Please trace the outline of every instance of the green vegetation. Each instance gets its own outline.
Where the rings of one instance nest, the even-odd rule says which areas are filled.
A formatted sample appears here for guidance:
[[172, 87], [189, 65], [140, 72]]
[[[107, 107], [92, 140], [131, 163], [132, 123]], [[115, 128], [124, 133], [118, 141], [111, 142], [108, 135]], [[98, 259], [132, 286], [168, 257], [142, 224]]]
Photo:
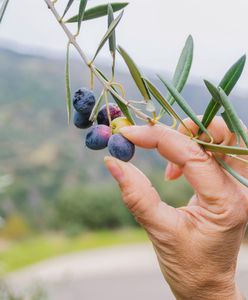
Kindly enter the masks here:
[[68, 253], [117, 245], [142, 242], [148, 241], [144, 231], [140, 229], [133, 230], [128, 230], [108, 231], [103, 231], [91, 233], [85, 233], [75, 237], [70, 237], [60, 234], [42, 235], [25, 240], [21, 242], [13, 242], [8, 245], [5, 250], [0, 251], [0, 256], [1, 268], [0, 273], [1, 275], [13, 271], [40, 261], [49, 258]]

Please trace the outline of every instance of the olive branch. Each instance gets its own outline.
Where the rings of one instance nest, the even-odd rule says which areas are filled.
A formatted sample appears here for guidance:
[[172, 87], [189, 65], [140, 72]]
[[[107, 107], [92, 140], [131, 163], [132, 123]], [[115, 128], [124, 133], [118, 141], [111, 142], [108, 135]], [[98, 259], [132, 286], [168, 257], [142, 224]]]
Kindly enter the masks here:
[[[163, 94], [153, 83], [144, 76], [128, 53], [121, 46], [117, 47], [115, 31], [123, 16], [124, 9], [129, 3], [110, 3], [86, 9], [88, 0], [80, 0], [78, 14], [65, 21], [64, 17], [69, 12], [74, 0], [69, 0], [61, 16], [55, 7], [58, 0], [44, 0], [50, 10], [65, 33], [68, 38], [66, 57], [66, 98], [68, 117], [69, 122], [71, 115], [70, 67], [69, 65], [70, 57], [69, 53], [71, 44], [76, 49], [83, 61], [88, 67], [90, 71], [90, 76], [91, 88], [93, 89], [95, 77], [102, 84], [103, 90], [93, 110], [90, 118], [93, 120], [97, 114], [102, 98], [105, 97], [108, 111], [108, 96], [110, 93], [128, 120], [133, 124], [135, 124], [131, 111], [138, 118], [150, 124], [162, 123], [161, 120], [166, 113], [173, 119], [173, 129], [179, 121], [186, 129], [189, 136], [206, 150], [215, 153], [221, 153], [248, 164], [248, 160], [238, 156], [248, 155], [248, 138], [243, 125], [238, 116], [228, 96], [231, 92], [238, 81], [243, 71], [245, 65], [246, 55], [243, 56], [229, 68], [217, 87], [205, 79], [204, 83], [212, 97], [206, 109], [201, 122], [195, 113], [181, 94], [189, 76], [193, 58], [193, 38], [189, 36], [181, 53], [172, 81], [170, 82], [160, 75], [158, 77], [168, 91], [166, 98]], [[108, 16], [108, 25], [107, 30], [100, 42], [93, 58], [89, 60], [78, 43], [77, 38], [80, 33], [81, 23], [85, 21], [104, 16]], [[124, 89], [121, 84], [115, 81], [115, 74], [116, 56], [117, 52], [121, 55], [125, 62], [136, 85], [142, 95], [143, 99], [139, 101], [126, 99]], [[225, 109], [221, 115], [228, 127], [230, 131], [236, 135], [237, 142], [236, 146], [226, 146], [215, 144], [212, 137], [207, 129], [213, 119], [221, 108]], [[107, 41], [109, 42], [109, 48], [112, 58], [112, 78], [109, 80], [94, 63], [95, 59]], [[200, 129], [195, 137], [172, 106], [175, 102]], [[221, 159], [217, 158], [218, 161], [223, 168], [244, 185], [248, 187], [248, 180], [237, 173]], [[0, 12], [0, 23], [7, 8], [9, 0], [3, 0]], [[74, 35], [68, 28], [67, 23], [77, 23], [77, 30]], [[203, 132], [209, 137], [209, 142], [203, 142], [199, 138]], [[161, 107], [159, 114], [157, 115], [153, 99], [157, 101]], [[114, 12], [121, 10], [123, 11], [114, 19]], [[145, 106], [146, 113], [136, 106], [141, 105]], [[239, 147], [242, 139], [247, 147]]]

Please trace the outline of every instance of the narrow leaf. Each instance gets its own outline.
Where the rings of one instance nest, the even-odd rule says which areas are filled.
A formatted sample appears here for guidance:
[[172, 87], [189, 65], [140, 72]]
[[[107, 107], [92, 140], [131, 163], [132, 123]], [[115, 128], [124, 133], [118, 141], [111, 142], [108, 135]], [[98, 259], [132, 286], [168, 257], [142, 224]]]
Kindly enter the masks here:
[[90, 121], [95, 121], [97, 117], [98, 113], [99, 110], [102, 102], [104, 98], [103, 95], [104, 97], [104, 90], [103, 90], [98, 99], [96, 102], [96, 103], [93, 109], [89, 118]]
[[117, 18], [113, 20], [113, 21], [110, 25], [107, 31], [103, 37], [101, 41], [93, 58], [92, 61], [93, 62], [100, 51], [104, 45], [105, 43], [109, 38], [112, 33], [115, 29], [119, 23], [123, 15], [124, 11], [122, 11]]
[[[229, 95], [239, 79], [243, 71], [245, 64], [246, 59], [246, 55], [244, 55], [229, 69], [223, 78], [219, 85], [225, 92], [228, 96]], [[203, 125], [207, 128], [219, 110], [221, 106], [221, 104], [211, 99], [211, 100], [204, 114], [202, 121]], [[201, 132], [200, 130], [199, 133]]]
[[166, 111], [183, 125], [186, 129], [189, 132], [188, 128], [185, 125], [183, 121], [179, 115], [178, 115], [167, 101], [162, 95], [160, 91], [147, 79], [143, 78], [144, 82], [145, 81], [148, 88], [151, 93], [154, 97], [159, 103], [163, 108]]
[[[182, 91], [185, 85], [189, 75], [191, 68], [192, 64], [193, 56], [194, 45], [192, 36], [190, 35], [187, 39], [184, 47], [181, 54], [174, 74], [172, 82], [173, 86], [177, 89], [179, 93]], [[176, 101], [175, 100], [171, 94], [169, 94], [168, 101], [171, 105], [172, 104]]]
[[232, 125], [242, 138], [246, 146], [248, 147], [248, 138], [246, 133], [243, 127], [238, 115], [235, 110], [235, 109], [232, 104], [229, 100], [225, 92], [220, 87], [220, 95], [222, 102], [223, 105], [228, 115], [231, 120]]
[[74, 1], [75, 0], [69, 0], [63, 14], [61, 18], [62, 20], [70, 8]]
[[210, 137], [210, 135], [206, 128], [203, 125], [195, 113], [183, 97], [172, 84], [165, 80], [160, 77], [159, 77], [161, 81], [163, 81], [164, 84], [167, 88], [170, 93], [181, 108], [187, 115], [189, 117], [194, 121], [196, 125], [198, 125], [200, 129], [204, 132]]
[[0, 24], [2, 22], [4, 15], [6, 11], [7, 7], [9, 3], [9, 0], [4, 0], [1, 6], [0, 11]]
[[145, 84], [144, 84], [141, 73], [135, 63], [129, 55], [123, 48], [119, 46], [118, 49], [119, 52], [123, 58], [128, 67], [129, 70], [138, 88], [143, 96], [145, 100], [149, 100], [151, 98]]
[[216, 158], [216, 159], [224, 169], [236, 179], [242, 184], [247, 187], [248, 187], [248, 181], [247, 179], [236, 172], [227, 164], [221, 159], [220, 158]]
[[[133, 124], [135, 124], [135, 123], [131, 115], [127, 106], [119, 100], [116, 96], [111, 93], [112, 96], [115, 101], [127, 119]], [[97, 72], [107, 81], [105, 82], [109, 82], [108, 78], [98, 69], [96, 67]], [[117, 92], [117, 91], [114, 86], [112, 86], [113, 90]]]
[[[105, 5], [100, 5], [95, 7], [89, 8], [91, 9], [86, 10], [83, 16], [82, 21], [85, 21], [105, 16], [108, 14], [108, 4], [103, 4]], [[113, 10], [113, 12], [116, 12], [122, 9], [128, 5], [130, 3], [124, 2], [126, 3], [111, 3], [111, 6]], [[73, 23], [78, 22], [78, 15], [76, 15], [66, 21], [66, 23]]]
[[[116, 53], [116, 38], [115, 29], [111, 35], [110, 34], [109, 41], [109, 49], [112, 56], [112, 61], [113, 59], [112, 66], [112, 78], [114, 78], [115, 71]], [[108, 28], [109, 28], [114, 19], [114, 15], [113, 10], [111, 4], [109, 4], [108, 7]]]
[[77, 32], [79, 35], [80, 30], [83, 17], [87, 4], [88, 1], [86, 0], [80, 0], [79, 10], [78, 17], [78, 28]]
[[68, 123], [70, 123], [71, 115], [71, 98], [70, 81], [70, 74], [69, 57], [70, 43], [67, 44], [66, 59], [66, 70], [65, 75], [66, 93], [66, 105], [67, 109]]
[[236, 127], [234, 123], [233, 125], [232, 119], [229, 113], [228, 107], [225, 106], [221, 98], [219, 90], [210, 82], [206, 80], [204, 80], [204, 82], [208, 90], [212, 96], [214, 101], [218, 102], [219, 104], [223, 106], [225, 110], [224, 113], [221, 114], [223, 119], [227, 125], [230, 131], [235, 133], [237, 138], [238, 143], [240, 140], [240, 136], [239, 132]]
[[[109, 48], [112, 55], [114, 56], [116, 51], [116, 40], [115, 31], [113, 31], [113, 32], [109, 37]], [[109, 28], [111, 24], [114, 20], [114, 16], [113, 11], [111, 4], [109, 4], [108, 7], [108, 26]]]
[[219, 153], [227, 154], [240, 155], [248, 155], [248, 149], [246, 148], [237, 147], [231, 146], [226, 146], [215, 144], [207, 143], [200, 140], [194, 138], [193, 140], [199, 144], [202, 145], [205, 150], [208, 151]]
[[225, 112], [221, 113], [221, 115], [227, 126], [230, 131], [230, 132], [235, 133], [235, 129], [230, 118], [229, 119], [229, 115]]

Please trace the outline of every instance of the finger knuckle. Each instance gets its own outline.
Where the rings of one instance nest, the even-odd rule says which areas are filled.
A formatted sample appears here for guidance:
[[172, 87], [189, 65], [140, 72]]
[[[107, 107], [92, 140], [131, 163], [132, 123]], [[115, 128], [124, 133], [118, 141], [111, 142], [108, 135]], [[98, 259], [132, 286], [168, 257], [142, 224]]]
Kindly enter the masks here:
[[189, 154], [189, 161], [193, 161], [206, 162], [209, 158], [208, 154], [198, 145], [195, 143], [191, 141], [190, 140], [187, 146], [187, 150]]

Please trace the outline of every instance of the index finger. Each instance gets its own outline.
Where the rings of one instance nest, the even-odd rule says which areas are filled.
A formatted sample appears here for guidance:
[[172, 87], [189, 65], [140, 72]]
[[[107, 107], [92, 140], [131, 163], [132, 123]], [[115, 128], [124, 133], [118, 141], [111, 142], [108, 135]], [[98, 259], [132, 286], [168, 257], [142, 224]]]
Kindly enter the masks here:
[[198, 194], [203, 197], [205, 201], [227, 198], [234, 189], [234, 184], [212, 156], [208, 155], [199, 145], [188, 137], [166, 126], [158, 125], [153, 126], [147, 125], [145, 126], [131, 126], [122, 128], [121, 133], [132, 142], [138, 146], [149, 149], [157, 148], [160, 154], [165, 158], [181, 167], [186, 178]]

